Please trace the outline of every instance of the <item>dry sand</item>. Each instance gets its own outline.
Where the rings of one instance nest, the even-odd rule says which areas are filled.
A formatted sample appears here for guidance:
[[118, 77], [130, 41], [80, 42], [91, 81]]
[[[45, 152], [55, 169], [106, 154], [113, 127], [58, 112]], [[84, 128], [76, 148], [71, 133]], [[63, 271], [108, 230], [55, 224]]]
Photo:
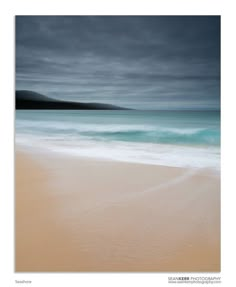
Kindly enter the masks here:
[[157, 166], [85, 159], [61, 158], [56, 156], [31, 154], [17, 150], [16, 156], [15, 229], [15, 270], [28, 272], [77, 271], [158, 271], [176, 272], [181, 271], [206, 272], [220, 271], [220, 177], [207, 171], [197, 171]]

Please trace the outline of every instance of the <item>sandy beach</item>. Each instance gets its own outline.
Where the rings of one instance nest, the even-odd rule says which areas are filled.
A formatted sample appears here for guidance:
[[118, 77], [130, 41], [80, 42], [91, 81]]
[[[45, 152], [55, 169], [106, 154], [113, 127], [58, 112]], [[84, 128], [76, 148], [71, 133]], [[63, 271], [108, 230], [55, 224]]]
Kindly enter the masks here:
[[168, 272], [186, 271], [190, 272], [220, 272], [220, 176], [205, 170], [193, 170], [181, 168], [173, 168], [161, 166], [97, 160], [93, 159], [65, 157], [33, 153], [28, 153], [17, 148], [16, 156], [15, 221], [15, 271], [20, 272], [49, 272], [112, 271], [127, 272], [131, 271]]

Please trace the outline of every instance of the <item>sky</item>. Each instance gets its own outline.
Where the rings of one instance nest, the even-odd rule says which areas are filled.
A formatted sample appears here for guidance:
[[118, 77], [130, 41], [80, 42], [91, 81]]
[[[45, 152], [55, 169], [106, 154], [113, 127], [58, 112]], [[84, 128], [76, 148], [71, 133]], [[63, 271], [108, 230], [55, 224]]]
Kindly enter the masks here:
[[130, 108], [143, 109], [164, 109], [190, 110], [194, 109], [215, 110], [220, 109], [220, 16], [215, 16], [16, 16], [16, 90], [31, 90], [54, 98], [72, 101], [108, 103]]

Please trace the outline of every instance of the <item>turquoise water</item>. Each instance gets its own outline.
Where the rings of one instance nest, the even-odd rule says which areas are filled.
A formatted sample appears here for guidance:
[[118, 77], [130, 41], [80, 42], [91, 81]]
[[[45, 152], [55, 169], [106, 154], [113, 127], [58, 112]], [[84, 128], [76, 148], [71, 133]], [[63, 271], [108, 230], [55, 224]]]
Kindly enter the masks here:
[[219, 169], [220, 153], [220, 113], [211, 111], [198, 112], [182, 111], [16, 111], [16, 141], [25, 145], [48, 149], [48, 150], [82, 156], [107, 158], [125, 161], [156, 164], [161, 164], [173, 166], [180, 166], [207, 167]]

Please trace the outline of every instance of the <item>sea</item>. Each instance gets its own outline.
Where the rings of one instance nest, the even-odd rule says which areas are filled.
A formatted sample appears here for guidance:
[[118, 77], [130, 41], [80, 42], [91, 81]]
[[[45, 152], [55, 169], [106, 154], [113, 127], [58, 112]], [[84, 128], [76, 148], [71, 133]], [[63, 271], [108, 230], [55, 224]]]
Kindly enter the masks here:
[[16, 130], [15, 140], [16, 144], [22, 145], [29, 149], [36, 149], [52, 153], [57, 153], [70, 155], [74, 157], [83, 157], [145, 164], [169, 166], [173, 167], [202, 168], [211, 169], [215, 171], [220, 171], [220, 111], [148, 111], [126, 110], [35, 110], [16, 110], [15, 132]]

